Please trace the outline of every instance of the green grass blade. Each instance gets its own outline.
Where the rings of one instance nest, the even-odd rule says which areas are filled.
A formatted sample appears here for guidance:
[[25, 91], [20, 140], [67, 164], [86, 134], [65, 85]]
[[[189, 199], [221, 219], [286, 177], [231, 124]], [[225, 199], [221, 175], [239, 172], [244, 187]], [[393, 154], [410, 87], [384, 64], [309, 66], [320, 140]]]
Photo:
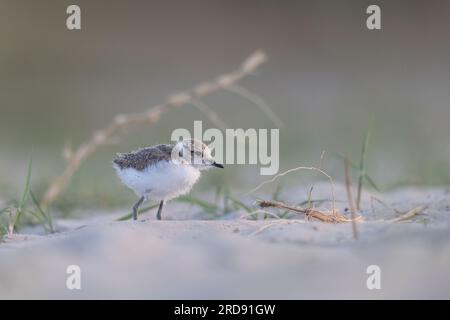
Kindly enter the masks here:
[[220, 183], [219, 185], [217, 185], [215, 192], [214, 202], [217, 204], [219, 201], [222, 191], [223, 191], [222, 186]]
[[[138, 215], [139, 215], [146, 212], [151, 210], [157, 207], [159, 207], [159, 204], [160, 203], [145, 207], [138, 211]], [[116, 221], [124, 221], [128, 220], [132, 218], [133, 212], [131, 212], [117, 219]]]
[[312, 204], [316, 204], [319, 205], [329, 200], [325, 199], [320, 199], [314, 200], [308, 199], [299, 203], [298, 206], [302, 207], [308, 204], [309, 207], [307, 208], [311, 208]]
[[312, 206], [312, 194], [314, 190], [314, 185], [312, 185], [309, 190], [308, 195], [307, 204], [307, 208], [311, 208]]
[[360, 207], [362, 191], [363, 187], [364, 179], [366, 175], [366, 167], [367, 153], [371, 135], [371, 128], [372, 126], [370, 125], [365, 134], [361, 151], [361, 153], [359, 171], [358, 185], [357, 192], [356, 204], [357, 210], [360, 210]]
[[34, 204], [38, 210], [38, 211], [44, 219], [48, 219], [46, 217], [47, 215], [45, 214], [41, 208], [39, 203], [35, 195], [32, 191], [31, 189], [30, 192], [30, 196]]
[[30, 215], [34, 217], [40, 224], [44, 224], [45, 222], [44, 218], [39, 214], [31, 210], [27, 209], [23, 209], [22, 212]]
[[18, 205], [18, 211], [19, 211], [23, 208], [25, 204], [29, 193], [31, 177], [32, 169], [32, 158], [30, 158], [28, 165], [26, 181], [24, 190], [23, 191], [20, 201]]
[[366, 181], [370, 184], [372, 188], [379, 192], [380, 192], [380, 189], [370, 176], [368, 176], [367, 174], [363, 177], [365, 177]]
[[230, 197], [230, 199], [239, 209], [239, 207], [245, 210], [246, 212], [251, 213], [253, 210], [242, 202], [238, 200], [233, 197]]
[[287, 210], [283, 212], [284, 213], [279, 214], [280, 219], [283, 219], [290, 214], [290, 211]]
[[52, 233], [54, 233], [53, 223], [51, 214], [49, 213], [45, 213], [42, 209], [35, 195], [30, 188], [30, 196], [34, 204], [38, 210], [38, 211], [42, 216], [46, 222], [47, 224], [47, 228], [45, 224], [44, 227], [50, 231]]
[[[377, 191], [380, 192], [381, 189], [378, 186], [375, 182], [374, 179], [369, 176], [366, 171], [364, 177], [371, 187]], [[343, 160], [348, 159], [339, 153], [334, 153], [335, 156]], [[359, 169], [357, 165], [351, 162], [349, 162], [351, 168], [357, 170]]]
[[277, 186], [272, 195], [272, 200], [275, 201], [279, 201], [279, 198], [283, 188], [283, 185], [280, 183], [278, 183]]
[[0, 225], [0, 244], [3, 240], [3, 236], [7, 234], [8, 232], [8, 228], [4, 225]]
[[215, 205], [203, 200], [190, 196], [183, 196], [176, 199], [177, 202], [187, 203], [201, 207], [206, 213], [212, 214], [216, 214], [219, 208]]
[[10, 229], [14, 231], [15, 227], [16, 228], [17, 224], [20, 220], [24, 206], [25, 206], [27, 198], [29, 193], [31, 177], [32, 169], [32, 159], [31, 157], [28, 163], [27, 175], [24, 189], [20, 200], [17, 208], [17, 212], [15, 217], [10, 227]]
[[230, 206], [230, 197], [231, 193], [229, 188], [227, 185], [224, 189], [223, 196], [223, 213], [227, 213], [231, 211]]

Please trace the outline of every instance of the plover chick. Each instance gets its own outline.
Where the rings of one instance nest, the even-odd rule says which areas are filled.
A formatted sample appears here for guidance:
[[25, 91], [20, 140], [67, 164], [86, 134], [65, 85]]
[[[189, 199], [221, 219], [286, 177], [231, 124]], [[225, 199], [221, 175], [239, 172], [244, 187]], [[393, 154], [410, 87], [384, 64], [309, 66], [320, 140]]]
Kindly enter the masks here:
[[156, 219], [161, 220], [161, 214], [164, 203], [169, 200], [189, 192], [200, 176], [200, 171], [213, 167], [223, 168], [223, 165], [217, 163], [212, 159], [210, 150], [205, 144], [198, 140], [191, 139], [189, 140], [183, 140], [175, 144], [162, 144], [144, 148], [128, 153], [117, 154], [117, 157], [113, 161], [113, 165], [116, 170], [119, 177], [124, 184], [135, 192], [139, 198], [138, 202], [133, 206], [133, 220], [137, 219], [139, 206], [147, 199], [159, 200], [159, 206]]

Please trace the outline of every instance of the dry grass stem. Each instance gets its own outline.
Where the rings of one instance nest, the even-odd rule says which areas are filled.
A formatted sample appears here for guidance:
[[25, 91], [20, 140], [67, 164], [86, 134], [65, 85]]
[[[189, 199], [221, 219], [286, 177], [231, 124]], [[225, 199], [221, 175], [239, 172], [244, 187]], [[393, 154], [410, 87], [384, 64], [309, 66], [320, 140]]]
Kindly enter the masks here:
[[423, 212], [427, 207], [428, 206], [419, 206], [412, 209], [398, 217], [393, 219], [387, 220], [387, 222], [399, 222], [408, 220]]
[[335, 207], [335, 191], [334, 182], [331, 176], [327, 173], [321, 169], [314, 167], [307, 167], [302, 166], [294, 168], [293, 168], [274, 176], [273, 178], [268, 180], [264, 181], [257, 186], [251, 190], [245, 193], [245, 195], [248, 195], [255, 192], [265, 185], [266, 184], [274, 182], [275, 180], [292, 172], [298, 171], [301, 170], [307, 170], [319, 172], [327, 177], [329, 181], [331, 186], [332, 200], [332, 208], [331, 212], [336, 212]]
[[[267, 201], [263, 200], [257, 202], [261, 208], [266, 208], [271, 207], [283, 209], [295, 212], [301, 214], [303, 214], [306, 220], [314, 219], [318, 220], [322, 222], [330, 223], [351, 222], [355, 220], [350, 219], [343, 215], [337, 210], [332, 211], [328, 210], [321, 210], [313, 208], [305, 208], [288, 205], [281, 202], [275, 201]], [[356, 217], [355, 221], [361, 220], [361, 217]]]
[[243, 78], [255, 72], [258, 67], [267, 61], [267, 57], [265, 53], [261, 51], [257, 51], [247, 58], [238, 70], [218, 77], [213, 81], [201, 84], [191, 90], [171, 95], [167, 98], [165, 103], [156, 106], [142, 113], [121, 115], [117, 115], [113, 121], [105, 128], [94, 132], [91, 138], [79, 146], [77, 150], [73, 151], [67, 148], [64, 153], [67, 158], [67, 164], [65, 169], [62, 174], [53, 180], [44, 195], [42, 202], [42, 208], [45, 210], [54, 202], [67, 185], [73, 175], [79, 168], [81, 164], [101, 146], [106, 145], [116, 135], [124, 132], [129, 129], [139, 125], [156, 123], [162, 115], [171, 109], [176, 108], [200, 99], [214, 92], [226, 89], [234, 85]]

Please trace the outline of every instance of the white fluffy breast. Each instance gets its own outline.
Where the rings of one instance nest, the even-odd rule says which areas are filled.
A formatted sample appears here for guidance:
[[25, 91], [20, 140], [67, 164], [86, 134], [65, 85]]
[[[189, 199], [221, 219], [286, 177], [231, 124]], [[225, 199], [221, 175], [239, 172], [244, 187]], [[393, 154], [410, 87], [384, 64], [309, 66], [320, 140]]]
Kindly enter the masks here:
[[189, 192], [200, 176], [200, 171], [190, 165], [176, 164], [166, 161], [162, 161], [154, 165], [148, 167], [141, 171], [131, 168], [120, 169], [116, 164], [114, 167], [121, 180], [126, 186], [135, 191], [138, 196], [143, 196], [155, 200], [169, 200]]

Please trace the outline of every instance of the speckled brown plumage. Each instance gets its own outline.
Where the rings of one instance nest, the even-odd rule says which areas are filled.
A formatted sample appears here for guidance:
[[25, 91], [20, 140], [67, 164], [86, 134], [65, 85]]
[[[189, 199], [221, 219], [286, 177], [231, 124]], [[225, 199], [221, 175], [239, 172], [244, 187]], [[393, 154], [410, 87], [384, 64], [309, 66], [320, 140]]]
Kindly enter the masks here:
[[160, 161], [170, 161], [171, 157], [171, 153], [174, 145], [168, 144], [161, 144], [155, 146], [144, 148], [128, 153], [123, 153], [117, 154], [117, 157], [113, 161], [120, 169], [131, 168], [141, 171], [149, 166], [154, 164]]

